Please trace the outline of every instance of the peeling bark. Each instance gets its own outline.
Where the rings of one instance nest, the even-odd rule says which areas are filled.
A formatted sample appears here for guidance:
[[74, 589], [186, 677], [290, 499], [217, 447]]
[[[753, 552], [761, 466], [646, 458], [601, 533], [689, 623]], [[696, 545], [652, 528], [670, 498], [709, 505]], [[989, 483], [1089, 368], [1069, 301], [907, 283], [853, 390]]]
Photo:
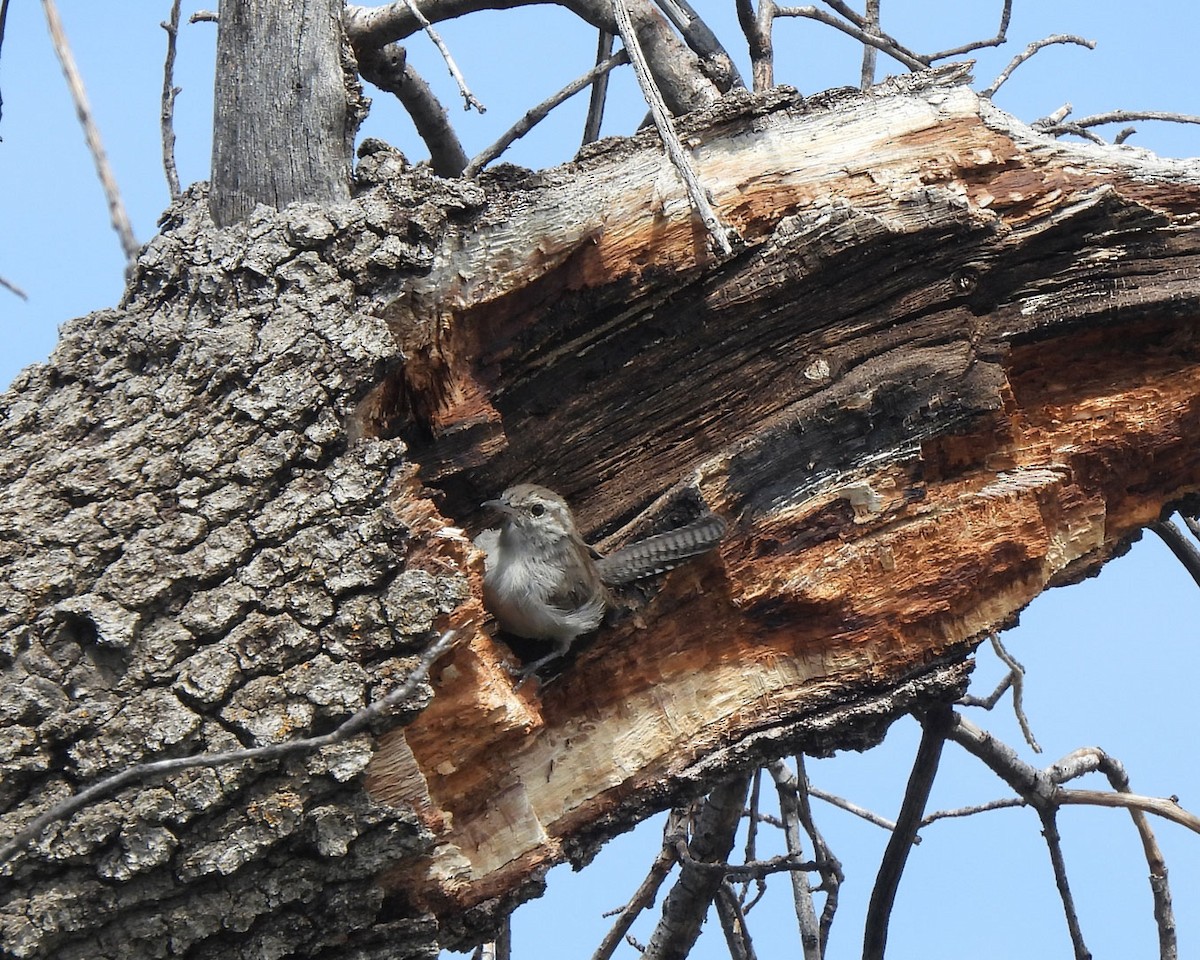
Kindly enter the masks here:
[[[202, 771], [127, 790], [43, 834], [0, 885], [0, 941], [17, 956], [140, 956], [164, 945], [193, 956], [420, 956], [479, 939], [499, 908], [537, 891], [543, 870], [564, 859], [586, 862], [603, 838], [785, 751], [819, 753], [874, 744], [896, 716], [958, 693], [979, 637], [1010, 622], [1041, 589], [1091, 574], [1171, 503], [1200, 489], [1198, 312], [1200, 168], [1132, 151], [1055, 143], [1000, 113], [947, 70], [806, 102], [788, 91], [733, 95], [679, 125], [714, 203], [744, 241], [736, 256], [718, 263], [653, 135], [589, 146], [573, 165], [534, 175], [502, 167], [480, 186], [436, 179], [383, 148], [362, 159], [358, 197], [346, 204], [296, 205], [220, 231], [205, 218], [203, 191], [187, 194], [143, 253], [124, 304], [69, 324], [50, 363], [26, 371], [0, 406], [1, 834], [59, 798], [133, 761], [319, 732], [397, 682], [433, 627], [459, 626], [467, 639], [434, 670], [429, 703], [330, 753], [271, 766]], [[720, 551], [626, 597], [633, 612], [583, 646], [553, 682], [513, 689], [506, 647], [481, 628], [480, 559], [457, 527], [478, 525], [477, 504], [513, 480], [542, 482], [569, 497], [591, 538], [608, 547], [711, 508], [733, 522]]]

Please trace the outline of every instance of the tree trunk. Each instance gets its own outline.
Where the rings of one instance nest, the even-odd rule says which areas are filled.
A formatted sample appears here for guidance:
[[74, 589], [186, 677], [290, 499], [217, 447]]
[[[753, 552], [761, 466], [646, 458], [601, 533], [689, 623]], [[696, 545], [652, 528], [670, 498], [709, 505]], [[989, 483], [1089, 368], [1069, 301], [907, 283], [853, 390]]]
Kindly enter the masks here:
[[[564, 859], [587, 861], [601, 839], [781, 753], [870, 746], [901, 712], [958, 694], [979, 638], [1008, 623], [1041, 589], [1091, 574], [1172, 502], [1200, 490], [1198, 306], [1200, 169], [1130, 150], [1055, 143], [981, 102], [953, 69], [805, 102], [787, 91], [730, 97], [680, 127], [717, 208], [743, 239], [734, 258], [716, 260], [654, 135], [590, 147], [574, 164], [538, 175], [501, 171], [479, 186], [435, 179], [382, 149], [362, 161], [358, 197], [347, 204], [299, 205], [227, 230], [205, 221], [201, 191], [187, 196], [143, 255], [127, 303], [68, 325], [52, 360], [17, 379], [0, 420], [0, 626], [4, 835], [53, 801], [137, 760], [293, 737], [326, 728], [403, 678], [431, 628], [459, 625], [463, 638], [434, 672], [431, 703], [411, 721], [281, 765], [221, 768], [130, 787], [45, 832], [15, 860], [0, 899], [0, 941], [17, 956], [143, 956], [162, 946], [201, 956], [410, 956], [478, 940], [504, 905], [536, 892], [543, 870]], [[480, 604], [480, 558], [458, 528], [479, 526], [478, 502], [516, 479], [546, 483], [574, 502], [584, 530], [607, 546], [714, 508], [733, 524], [719, 551], [625, 597], [632, 611], [580, 649], [554, 681], [515, 688]]]
[[278, 209], [293, 201], [344, 202], [349, 199], [354, 135], [361, 120], [360, 92], [354, 72], [345, 70], [348, 48], [341, 25], [342, 0], [306, 0], [301, 5], [272, 0], [229, 0], [221, 5], [218, 30], [210, 211], [217, 224], [225, 226], [244, 220], [259, 204]]

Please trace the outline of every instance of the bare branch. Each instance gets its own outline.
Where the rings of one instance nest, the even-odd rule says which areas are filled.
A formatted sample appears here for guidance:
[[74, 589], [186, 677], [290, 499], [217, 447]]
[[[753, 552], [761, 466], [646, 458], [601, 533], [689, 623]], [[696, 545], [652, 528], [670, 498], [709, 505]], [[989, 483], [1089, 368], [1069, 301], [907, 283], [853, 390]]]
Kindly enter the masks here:
[[[603, 939], [593, 955], [592, 960], [609, 960], [640, 913], [652, 904], [663, 881], [673, 867], [675, 858], [670, 848], [664, 844], [650, 868], [646, 877], [626, 905], [620, 912], [616, 922]], [[666, 829], [672, 829], [669, 821]]]
[[126, 260], [132, 262], [138, 251], [138, 246], [89, 105], [81, 77], [69, 46], [54, 0], [42, 0], [51, 38], [70, 90], [88, 147], [92, 155], [108, 204], [111, 222], [119, 237]]
[[382, 698], [362, 708], [326, 734], [253, 748], [240, 749], [160, 760], [131, 766], [86, 788], [56, 804], [33, 819], [0, 846], [0, 864], [6, 863], [48, 825], [63, 819], [92, 802], [128, 784], [144, 781], [194, 767], [214, 767], [234, 763], [272, 760], [298, 752], [310, 752], [348, 739], [365, 729], [374, 721], [410, 697], [427, 676], [433, 664], [452, 644], [459, 633], [453, 629], [445, 632], [421, 654], [417, 664], [402, 684]]
[[737, 896], [728, 882], [723, 882], [716, 892], [715, 904], [732, 960], [757, 960], [743, 911]]
[[1012, 0], [1004, 0], [1000, 23], [996, 35], [989, 39], [977, 41], [929, 55], [927, 59], [931, 64], [939, 60], [958, 56], [978, 49], [999, 46], [1007, 42], [1007, 30], [1011, 19], [1012, 7]]
[[748, 50], [751, 58], [753, 88], [755, 92], [761, 92], [774, 86], [773, 65], [773, 48], [772, 31], [776, 8], [774, 0], [760, 0], [757, 13], [753, 9], [752, 0], [736, 0], [736, 10], [739, 22], [747, 41]]
[[[581, 145], [585, 145], [596, 141], [600, 136], [610, 74], [606, 72], [598, 76], [592, 84], [589, 103]], [[597, 66], [603, 63], [613, 54], [614, 33], [601, 29], [598, 34], [597, 51], [595, 62]]]
[[881, 32], [876, 35], [868, 32], [857, 24], [839, 19], [813, 6], [795, 7], [781, 7], [776, 8], [776, 16], [785, 17], [798, 17], [816, 20], [841, 31], [865, 44], [875, 47], [912, 70], [917, 71], [926, 69], [928, 65], [925, 58], [901, 45], [893, 38]]
[[[1057, 808], [1067, 804], [1086, 804], [1125, 808], [1129, 811], [1141, 838], [1150, 871], [1150, 881], [1162, 957], [1176, 956], [1175, 931], [1166, 866], [1143, 812], [1152, 812], [1200, 833], [1200, 818], [1179, 807], [1176, 801], [1138, 796], [1130, 793], [1127, 775], [1121, 763], [1097, 748], [1086, 748], [1075, 751], [1044, 770], [1038, 770], [1018, 758], [1010, 748], [956, 713], [949, 736], [980, 759], [1009, 784], [1027, 802], [1036, 809], [1042, 822], [1077, 956], [1086, 955], [1066, 880], [1054, 817]], [[1107, 776], [1114, 792], [1062, 789], [1061, 783], [1090, 772], [1101, 772]]]
[[819, 924], [819, 931], [822, 959], [825, 955], [832, 924], [839, 903], [840, 889], [844, 876], [841, 864], [816, 826], [811, 807], [810, 796], [812, 789], [808, 779], [803, 754], [796, 754], [795, 759], [797, 767], [796, 790], [799, 817], [814, 846], [816, 858], [821, 867], [822, 885], [826, 898]]
[[1085, 943], [1070, 888], [1061, 846], [1061, 838], [1057, 828], [1055, 809], [1051, 807], [1042, 807], [1037, 810], [1042, 823], [1042, 831], [1049, 853], [1057, 887], [1063, 907], [1069, 934], [1071, 938], [1076, 960], [1091, 960], [1092, 956]]
[[460, 177], [469, 160], [448, 118], [447, 112], [423, 78], [408, 64], [405, 49], [396, 44], [388, 44], [381, 48], [362, 49], [356, 52], [362, 77], [380, 88], [395, 95], [411, 117], [418, 133], [429, 149], [432, 168], [437, 175], [447, 178]]
[[200, 10], [193, 13], [189, 18], [189, 22], [193, 24], [200, 22], [211, 22], [215, 23], [219, 21], [218, 13], [206, 10]]
[[173, 85], [173, 75], [180, 15], [181, 0], [173, 0], [169, 21], [159, 24], [167, 32], [167, 51], [164, 66], [164, 78], [161, 103], [160, 119], [164, 170], [171, 198], [176, 199], [181, 195], [181, 189], [175, 159], [175, 135], [173, 127], [174, 101], [181, 89]]
[[681, 957], [687, 955], [699, 934], [706, 912], [723, 880], [722, 872], [697, 868], [697, 862], [726, 862], [734, 842], [734, 837], [745, 803], [749, 782], [748, 776], [739, 776], [713, 790], [696, 818], [693, 836], [688, 849], [688, 858], [682, 862], [680, 876], [663, 904], [662, 914], [643, 955], [648, 960], [663, 960], [667, 957]]
[[[869, 44], [864, 44], [860, 81], [861, 90], [867, 90], [873, 85], [876, 71], [878, 49], [874, 46]], [[865, 15], [866, 31], [873, 34], [878, 33], [880, 28], [880, 6], [881, 0], [866, 0]]]
[[0, 275], [0, 285], [19, 297], [23, 300], [29, 300], [28, 296], [25, 291]]
[[864, 960], [883, 960], [889, 921], [900, 879], [920, 824], [938, 766], [947, 734], [952, 725], [954, 713], [948, 704], [936, 704], [922, 719], [922, 735], [896, 825], [885, 851], [870, 899], [865, 923], [863, 955]]
[[403, 0], [412, 16], [418, 21], [424, 31], [441, 55], [464, 100], [464, 109], [469, 110], [473, 108], [481, 115], [486, 113], [486, 108], [473, 94], [467, 86], [463, 76], [448, 48], [437, 31], [417, 6], [414, 0]]
[[1191, 576], [1198, 586], [1200, 586], [1200, 550], [1170, 521], [1156, 521], [1148, 526], [1170, 549], [1175, 556]]
[[463, 176], [470, 178], [476, 177], [483, 168], [497, 158], [514, 142], [527, 133], [556, 107], [591, 84], [597, 79], [606, 75], [615, 67], [628, 62], [627, 50], [621, 50], [606, 59], [553, 95], [525, 113], [521, 120], [507, 131], [494, 143], [469, 162], [463, 171]]
[[1007, 65], [990, 85], [979, 93], [983, 98], [991, 98], [1006, 81], [1010, 78], [1015, 69], [1028, 60], [1044, 47], [1056, 44], [1077, 44], [1094, 50], [1096, 42], [1073, 35], [1056, 34], [1031, 43]]
[[641, 49], [625, 0], [611, 0], [619, 32], [637, 76], [639, 84], [650, 108], [668, 156], [683, 180], [692, 203], [721, 254], [728, 256], [732, 254], [729, 232], [712, 207], [680, 142], [669, 113], [650, 71], [649, 65]]
[[[789, 853], [799, 855], [801, 848], [799, 798], [799, 777], [795, 775], [780, 761], [775, 761], [768, 768], [775, 782], [784, 826], [786, 843]], [[814, 906], [811, 888], [805, 875], [798, 872], [792, 874], [793, 905], [798, 924], [804, 960], [819, 960], [823, 953], [822, 940]]]
[[722, 94], [735, 87], [744, 87], [744, 83], [733, 60], [718, 38], [687, 0], [654, 0], [656, 5], [676, 28], [690, 49], [700, 57], [703, 71]]

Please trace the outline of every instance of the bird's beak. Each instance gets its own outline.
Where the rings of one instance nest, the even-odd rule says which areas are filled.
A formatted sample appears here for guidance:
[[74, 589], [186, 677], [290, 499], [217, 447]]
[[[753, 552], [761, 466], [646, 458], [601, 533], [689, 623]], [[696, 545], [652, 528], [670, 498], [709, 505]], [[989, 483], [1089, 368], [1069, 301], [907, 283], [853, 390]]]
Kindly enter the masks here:
[[502, 500], [498, 499], [483, 501], [482, 506], [502, 514], [511, 516], [515, 513], [510, 506]]

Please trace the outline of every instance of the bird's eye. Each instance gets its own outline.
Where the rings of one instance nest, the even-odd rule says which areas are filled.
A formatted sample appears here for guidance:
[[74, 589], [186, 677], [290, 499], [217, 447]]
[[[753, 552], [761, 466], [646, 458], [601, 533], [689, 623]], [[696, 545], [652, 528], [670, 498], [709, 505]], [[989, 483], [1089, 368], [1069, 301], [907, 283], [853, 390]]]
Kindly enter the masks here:
[[530, 506], [530, 514], [535, 517], [540, 517], [544, 515], [546, 511], [544, 504], [536, 503]]

